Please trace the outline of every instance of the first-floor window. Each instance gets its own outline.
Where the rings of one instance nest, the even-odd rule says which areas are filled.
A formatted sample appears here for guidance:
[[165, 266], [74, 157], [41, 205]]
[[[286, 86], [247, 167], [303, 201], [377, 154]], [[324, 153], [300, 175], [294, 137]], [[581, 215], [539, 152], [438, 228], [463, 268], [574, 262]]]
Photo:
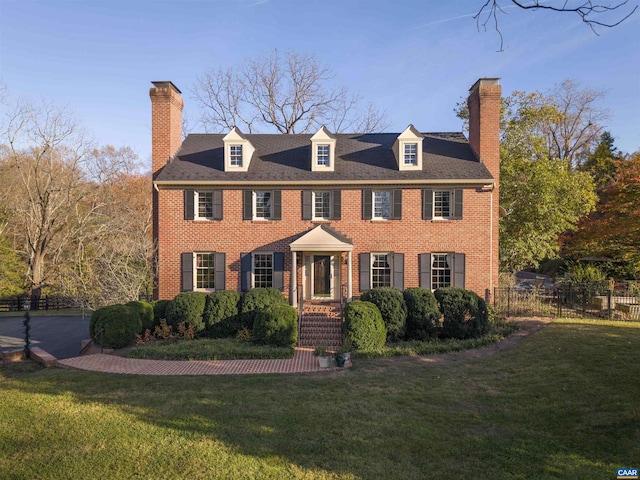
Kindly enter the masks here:
[[215, 253], [195, 253], [195, 283], [197, 289], [204, 289], [211, 290], [215, 288], [214, 284], [215, 278]]
[[273, 253], [253, 253], [253, 288], [266, 288], [273, 287]]
[[391, 287], [391, 274], [390, 255], [382, 253], [375, 253], [371, 255], [372, 260], [371, 273], [371, 288], [384, 287]]
[[431, 288], [434, 289], [443, 288], [452, 286], [451, 277], [451, 262], [448, 254], [432, 254], [431, 275]]

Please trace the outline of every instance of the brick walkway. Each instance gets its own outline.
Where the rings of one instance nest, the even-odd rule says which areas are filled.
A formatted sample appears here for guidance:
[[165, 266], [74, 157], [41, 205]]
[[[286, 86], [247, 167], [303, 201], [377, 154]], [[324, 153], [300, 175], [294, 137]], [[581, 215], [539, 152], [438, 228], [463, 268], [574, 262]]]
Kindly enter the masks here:
[[66, 359], [58, 360], [59, 365], [70, 368], [109, 373], [136, 375], [231, 375], [254, 374], [298, 373], [334, 370], [332, 369], [320, 369], [317, 359], [313, 356], [313, 349], [307, 348], [296, 348], [293, 359], [225, 360], [201, 361], [176, 361], [133, 359], [112, 355], [100, 354], [88, 355]]

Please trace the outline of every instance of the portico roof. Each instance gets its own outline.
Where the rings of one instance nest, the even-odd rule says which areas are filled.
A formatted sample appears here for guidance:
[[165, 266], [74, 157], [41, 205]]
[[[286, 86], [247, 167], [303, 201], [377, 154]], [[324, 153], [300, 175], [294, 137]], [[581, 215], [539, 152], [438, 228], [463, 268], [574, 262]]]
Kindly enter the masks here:
[[292, 252], [303, 251], [320, 251], [325, 252], [334, 251], [352, 251], [353, 245], [349, 239], [345, 236], [325, 225], [319, 225], [302, 235], [290, 244], [290, 248]]

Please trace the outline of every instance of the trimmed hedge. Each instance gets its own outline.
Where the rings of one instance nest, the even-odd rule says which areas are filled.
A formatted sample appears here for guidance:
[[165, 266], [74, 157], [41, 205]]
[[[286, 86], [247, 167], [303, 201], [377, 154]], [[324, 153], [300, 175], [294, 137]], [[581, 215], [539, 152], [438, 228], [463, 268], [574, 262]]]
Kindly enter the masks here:
[[112, 305], [95, 310], [91, 317], [89, 327], [89, 332], [92, 339], [96, 344], [100, 345], [100, 330], [105, 329], [102, 338], [104, 346], [111, 348], [123, 348], [129, 346], [134, 340], [137, 334], [141, 331], [142, 323], [138, 314], [133, 308], [123, 305]]
[[234, 337], [239, 330], [243, 328], [241, 323], [238, 318], [239, 311], [240, 295], [237, 291], [214, 291], [207, 297], [203, 314], [203, 318], [207, 332], [211, 337], [215, 338]]
[[409, 339], [424, 340], [437, 336], [438, 332], [439, 322], [441, 315], [436, 298], [431, 290], [425, 288], [417, 287], [404, 290], [403, 295], [407, 309], [407, 317], [405, 338]]
[[289, 305], [281, 304], [276, 304], [261, 310], [257, 311], [252, 334], [256, 342], [264, 344], [282, 347], [293, 347], [297, 343], [298, 337], [298, 317], [297, 310]]
[[386, 328], [380, 312], [374, 303], [356, 300], [346, 304], [344, 311], [345, 321], [344, 325], [345, 331], [345, 341], [350, 343], [356, 350], [371, 351], [378, 351], [383, 348], [386, 340], [387, 334]]
[[435, 290], [435, 295], [443, 315], [443, 319], [442, 332], [445, 337], [458, 339], [477, 338], [489, 331], [488, 310], [485, 301], [475, 293], [464, 289], [452, 287]]
[[158, 301], [152, 302], [153, 306], [154, 314], [154, 322], [159, 325], [160, 319], [166, 319], [166, 309], [168, 305], [171, 301], [169, 300], [156, 300]]
[[374, 288], [363, 293], [361, 300], [366, 302], [370, 302], [374, 304], [378, 307], [387, 330], [387, 338], [390, 342], [398, 340], [404, 336], [406, 328], [407, 310], [402, 292], [399, 289], [391, 287]]
[[142, 324], [141, 333], [148, 329], [151, 330], [155, 327], [156, 323], [154, 320], [154, 308], [152, 304], [147, 302], [139, 301], [129, 301], [126, 305], [135, 311], [139, 316]]
[[184, 324], [186, 328], [190, 325], [196, 334], [203, 331], [205, 326], [203, 319], [203, 314], [205, 306], [207, 294], [200, 292], [184, 292], [177, 295], [166, 307], [166, 318], [167, 324], [177, 329], [180, 324]]
[[254, 288], [247, 291], [243, 296], [240, 303], [240, 318], [241, 328], [245, 328], [252, 329], [254, 324], [257, 310], [262, 310], [273, 305], [281, 304], [288, 305], [288, 302], [280, 290], [273, 288]]

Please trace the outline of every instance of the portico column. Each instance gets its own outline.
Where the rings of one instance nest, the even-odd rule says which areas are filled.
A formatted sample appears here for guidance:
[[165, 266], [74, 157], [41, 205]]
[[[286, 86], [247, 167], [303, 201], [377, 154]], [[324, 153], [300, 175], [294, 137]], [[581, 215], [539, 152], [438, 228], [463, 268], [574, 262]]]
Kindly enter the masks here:
[[297, 291], [298, 293], [297, 286], [297, 252], [292, 251], [292, 261], [291, 284], [291, 296], [292, 294], [291, 305], [297, 308]]
[[352, 300], [352, 252], [348, 250], [347, 255], [347, 262], [348, 266], [347, 279], [347, 302], [351, 302]]

